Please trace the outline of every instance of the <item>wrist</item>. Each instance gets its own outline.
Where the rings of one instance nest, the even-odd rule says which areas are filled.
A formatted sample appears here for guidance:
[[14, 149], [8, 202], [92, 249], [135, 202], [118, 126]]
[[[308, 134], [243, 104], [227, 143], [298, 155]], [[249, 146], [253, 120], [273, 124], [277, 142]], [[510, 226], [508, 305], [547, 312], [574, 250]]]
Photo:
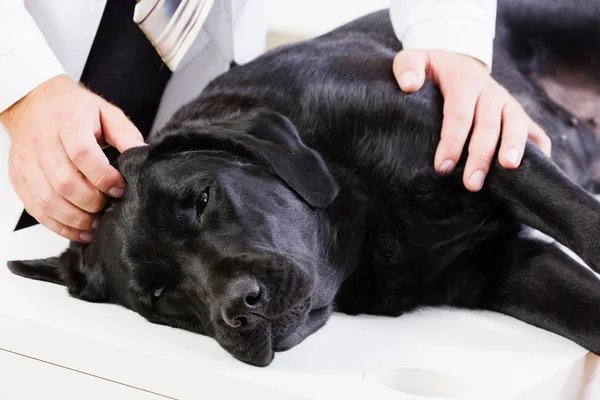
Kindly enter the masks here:
[[15, 132], [14, 125], [29, 111], [36, 107], [39, 99], [43, 99], [54, 95], [54, 94], [70, 90], [79, 86], [70, 78], [63, 74], [51, 78], [43, 82], [27, 94], [0, 113], [0, 121], [5, 127], [11, 139]]
[[79, 86], [71, 79], [71, 78], [64, 74], [62, 74], [49, 79], [36, 87], [32, 91], [22, 98], [20, 102], [26, 102], [33, 98], [42, 97], [71, 90]]

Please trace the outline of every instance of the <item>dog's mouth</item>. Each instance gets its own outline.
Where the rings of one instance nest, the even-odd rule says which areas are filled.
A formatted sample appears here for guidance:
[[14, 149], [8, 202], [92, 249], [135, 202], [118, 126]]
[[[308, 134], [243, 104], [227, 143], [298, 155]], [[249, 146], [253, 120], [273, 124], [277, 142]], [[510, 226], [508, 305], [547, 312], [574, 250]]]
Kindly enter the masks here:
[[310, 308], [311, 302], [309, 298], [291, 309], [285, 314], [271, 322], [272, 338], [272, 346], [275, 351], [285, 351], [292, 347], [284, 347], [282, 344], [287, 342], [289, 337], [293, 336], [295, 332], [307, 322], [310, 312]]
[[313, 309], [306, 313], [305, 313], [301, 323], [285, 337], [280, 337], [279, 340], [275, 341], [273, 347], [274, 351], [279, 352], [286, 351], [296, 346], [313, 333], [324, 325], [329, 314], [330, 306], [326, 306], [317, 309]]
[[288, 311], [283, 315], [273, 320], [264, 319], [247, 331], [229, 331], [217, 340], [231, 355], [241, 361], [256, 366], [264, 367], [269, 365], [273, 360], [276, 352], [286, 351], [296, 346], [313, 333], [323, 326], [330, 312], [331, 306], [327, 306], [316, 309], [311, 309], [311, 299], [308, 298]]

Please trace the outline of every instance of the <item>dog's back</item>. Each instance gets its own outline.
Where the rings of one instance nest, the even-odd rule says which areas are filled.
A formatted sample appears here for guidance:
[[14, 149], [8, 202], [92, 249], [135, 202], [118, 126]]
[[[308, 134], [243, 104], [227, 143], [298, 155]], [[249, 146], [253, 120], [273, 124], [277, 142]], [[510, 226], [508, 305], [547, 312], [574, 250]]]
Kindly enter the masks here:
[[[387, 9], [361, 18], [313, 40], [273, 50], [241, 68], [237, 68], [218, 78], [204, 91], [199, 100], [180, 112], [175, 120], [199, 113], [224, 114], [223, 99], [229, 93], [248, 92], [249, 98], [244, 104], [238, 95], [230, 106], [232, 110], [265, 106], [286, 115], [298, 129], [305, 142], [332, 161], [355, 167], [356, 174], [365, 169], [364, 178], [379, 186], [387, 186], [393, 176], [406, 178], [433, 173], [432, 162], [441, 126], [443, 100], [434, 84], [429, 83], [418, 93], [408, 95], [399, 90], [391, 70], [393, 57], [402, 47], [394, 34]], [[578, 86], [589, 86], [590, 78], [596, 82], [600, 94], [600, 58], [586, 50], [600, 47], [600, 35], [596, 29], [600, 24], [600, 1], [574, 3], [568, 0], [557, 2], [502, 0], [499, 5], [492, 75], [499, 83], [508, 89], [532, 117], [549, 135], [553, 143], [553, 160], [576, 182], [591, 189], [598, 178], [596, 161], [599, 148], [594, 129], [600, 126], [600, 96], [597, 95], [598, 119], [573, 112], [582, 108], [580, 104], [565, 104], [561, 96], [549, 96], [548, 81], [575, 93]], [[454, 175], [461, 176], [463, 164], [459, 164]], [[220, 98], [211, 111], [211, 98]], [[375, 130], [378, 136], [377, 140], [368, 140]], [[578, 102], [591, 103], [589, 96]], [[573, 73], [566, 80], [564, 71]]]
[[381, 11], [367, 16], [316, 39], [276, 49], [243, 66], [236, 67], [212, 82], [197, 100], [179, 112], [174, 118], [175, 122], [200, 115], [220, 117], [229, 113], [263, 107], [277, 111], [291, 120], [307, 145], [318, 151], [331, 165], [351, 166], [355, 174], [373, 188], [387, 188], [399, 182], [394, 182], [399, 176], [412, 181], [411, 174], [434, 174], [432, 159], [439, 137], [442, 115], [442, 97], [433, 84], [429, 83], [418, 93], [407, 95], [399, 90], [391, 69], [393, 58], [402, 47], [394, 36], [387, 11]]

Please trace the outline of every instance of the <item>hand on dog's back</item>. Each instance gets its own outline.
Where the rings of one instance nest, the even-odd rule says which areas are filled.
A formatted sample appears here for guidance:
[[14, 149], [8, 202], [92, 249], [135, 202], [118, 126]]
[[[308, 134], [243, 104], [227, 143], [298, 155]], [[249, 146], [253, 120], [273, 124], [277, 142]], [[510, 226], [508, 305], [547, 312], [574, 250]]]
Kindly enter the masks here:
[[440, 89], [445, 99], [443, 123], [440, 142], [435, 157], [435, 169], [442, 173], [450, 173], [457, 164], [467, 143], [467, 139], [472, 129], [472, 136], [468, 144], [468, 157], [463, 178], [464, 185], [468, 190], [479, 191], [482, 187], [500, 140], [499, 162], [503, 167], [511, 169], [519, 167], [527, 138], [537, 144], [546, 155], [550, 156], [551, 142], [545, 133], [527, 114], [515, 99], [491, 77], [485, 65], [472, 57], [447, 51], [437, 50], [405, 50], [398, 53], [394, 61], [393, 68], [395, 76], [402, 90], [412, 92], [419, 90], [425, 82], [426, 77], [433, 79]]

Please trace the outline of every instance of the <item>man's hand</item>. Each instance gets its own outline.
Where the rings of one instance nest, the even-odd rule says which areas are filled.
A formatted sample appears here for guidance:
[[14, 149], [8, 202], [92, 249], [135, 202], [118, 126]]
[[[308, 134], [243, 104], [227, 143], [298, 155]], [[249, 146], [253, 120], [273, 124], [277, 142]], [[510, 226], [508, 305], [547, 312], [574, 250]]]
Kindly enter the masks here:
[[421, 88], [427, 75], [439, 86], [444, 98], [443, 122], [440, 142], [437, 149], [434, 164], [437, 171], [448, 174], [456, 165], [472, 127], [472, 135], [468, 149], [468, 156], [463, 177], [464, 186], [469, 190], [477, 192], [481, 189], [492, 162], [499, 139], [501, 138], [499, 161], [504, 168], [515, 168], [520, 165], [526, 142], [528, 138], [538, 145], [546, 155], [550, 155], [551, 143], [545, 133], [536, 123], [532, 121], [517, 101], [490, 76], [485, 65], [472, 57], [442, 50], [408, 50], [397, 53], [393, 65], [394, 74], [402, 90], [406, 92], [414, 92]]
[[111, 166], [100, 146], [107, 143], [122, 152], [132, 147], [144, 145], [142, 135], [119, 109], [82, 87], [64, 75], [48, 80], [0, 115], [0, 120], [5, 126], [11, 138], [9, 172], [11, 181], [26, 210], [43, 225], [62, 236], [74, 241], [90, 242], [95, 228], [95, 214], [103, 208], [107, 200], [107, 195], [120, 198], [125, 188], [125, 182], [117, 170]]

